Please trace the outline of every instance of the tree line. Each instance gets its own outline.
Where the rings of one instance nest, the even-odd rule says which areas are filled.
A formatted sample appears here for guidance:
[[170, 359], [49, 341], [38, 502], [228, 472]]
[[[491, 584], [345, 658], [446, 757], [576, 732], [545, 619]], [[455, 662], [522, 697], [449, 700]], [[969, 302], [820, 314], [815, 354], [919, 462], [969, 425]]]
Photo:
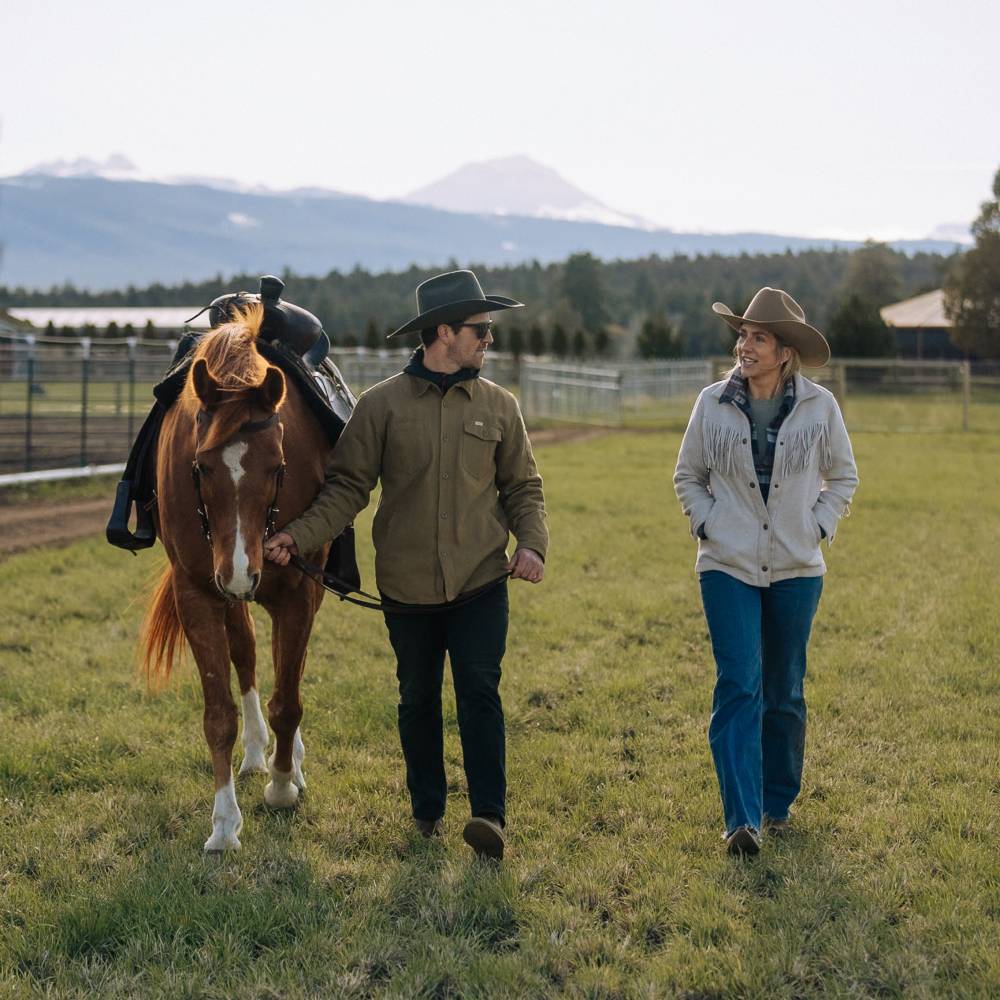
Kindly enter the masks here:
[[[497, 316], [497, 347], [516, 353], [550, 353], [562, 357], [694, 357], [729, 351], [732, 342], [729, 330], [711, 311], [711, 303], [720, 300], [739, 313], [763, 284], [784, 288], [802, 304], [808, 321], [827, 333], [835, 352], [844, 356], [887, 356], [895, 353], [895, 340], [878, 315], [881, 306], [952, 283], [974, 251], [948, 257], [924, 253], [908, 256], [871, 241], [854, 251], [825, 250], [737, 256], [705, 255], [604, 262], [587, 253], [576, 253], [563, 262], [499, 267], [451, 262], [447, 267], [472, 266], [486, 291], [510, 295], [526, 303], [526, 310]], [[372, 273], [358, 267], [347, 273], [333, 271], [319, 278], [283, 272], [287, 298], [318, 315], [335, 345], [383, 347], [385, 335], [415, 313], [414, 289], [421, 281], [440, 270], [412, 267], [405, 271]], [[203, 281], [95, 292], [64, 285], [44, 290], [0, 287], [0, 309], [18, 306], [202, 306], [224, 292], [257, 289], [257, 275], [242, 274]], [[965, 351], [992, 357], [990, 337], [958, 341]], [[990, 239], [1000, 240], [996, 221], [981, 224]]]

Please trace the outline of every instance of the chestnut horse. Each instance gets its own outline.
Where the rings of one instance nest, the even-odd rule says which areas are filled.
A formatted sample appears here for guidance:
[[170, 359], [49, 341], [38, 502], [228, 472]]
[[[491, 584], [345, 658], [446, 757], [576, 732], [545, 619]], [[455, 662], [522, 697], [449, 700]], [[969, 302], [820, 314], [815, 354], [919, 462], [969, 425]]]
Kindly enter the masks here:
[[[231, 689], [230, 660], [235, 667], [242, 701], [244, 754], [239, 773], [270, 773], [263, 797], [272, 808], [291, 808], [303, 788], [300, 683], [312, 624], [325, 592], [298, 570], [264, 562], [262, 545], [266, 532], [298, 517], [321, 487], [330, 441], [294, 386], [255, 350], [263, 314], [258, 305], [237, 314], [235, 321], [212, 330], [199, 342], [183, 394], [165, 415], [157, 447], [157, 532], [170, 559], [148, 608], [141, 641], [149, 679], [167, 678], [185, 637], [195, 657], [204, 693], [204, 730], [212, 758], [215, 789], [212, 829], [205, 851], [237, 850], [242, 822], [232, 771], [232, 753], [237, 734], [237, 710]], [[246, 602], [256, 599], [271, 616], [274, 687], [267, 709], [277, 743], [269, 760], [264, 757], [269, 741], [257, 691], [254, 625]], [[309, 556], [323, 563], [327, 551]], [[280, 521], [274, 518], [280, 500]]]

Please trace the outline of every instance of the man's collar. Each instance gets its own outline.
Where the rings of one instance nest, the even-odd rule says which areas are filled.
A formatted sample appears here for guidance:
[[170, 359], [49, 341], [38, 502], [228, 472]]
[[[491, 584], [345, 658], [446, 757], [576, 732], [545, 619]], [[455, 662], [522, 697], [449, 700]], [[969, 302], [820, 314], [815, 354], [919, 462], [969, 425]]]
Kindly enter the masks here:
[[474, 392], [474, 385], [480, 374], [480, 369], [465, 368], [453, 373], [441, 373], [432, 371], [424, 365], [424, 349], [419, 345], [413, 352], [403, 371], [413, 377], [415, 394], [419, 396], [424, 394], [433, 384], [443, 393], [453, 386], [461, 387], [471, 400]]

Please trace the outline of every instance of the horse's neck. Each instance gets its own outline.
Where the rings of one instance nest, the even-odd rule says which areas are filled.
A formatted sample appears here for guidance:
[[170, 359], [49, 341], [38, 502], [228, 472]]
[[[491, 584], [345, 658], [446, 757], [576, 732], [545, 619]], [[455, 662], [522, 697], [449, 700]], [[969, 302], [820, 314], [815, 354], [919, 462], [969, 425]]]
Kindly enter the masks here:
[[287, 386], [286, 397], [279, 414], [283, 429], [282, 443], [286, 465], [295, 474], [290, 478], [303, 483], [306, 503], [312, 499], [322, 483], [326, 460], [332, 448], [326, 433], [307, 405], [296, 387], [289, 382]]

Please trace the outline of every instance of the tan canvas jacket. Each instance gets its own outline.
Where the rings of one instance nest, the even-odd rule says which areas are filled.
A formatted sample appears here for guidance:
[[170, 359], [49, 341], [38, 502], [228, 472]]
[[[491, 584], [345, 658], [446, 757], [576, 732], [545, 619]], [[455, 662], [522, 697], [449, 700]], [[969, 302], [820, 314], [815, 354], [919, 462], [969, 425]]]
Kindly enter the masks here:
[[508, 391], [481, 377], [457, 383], [444, 395], [429, 381], [403, 372], [371, 388], [361, 396], [328, 462], [325, 484], [308, 510], [285, 528], [305, 558], [345, 529], [366, 505], [378, 479], [383, 487], [372, 529], [378, 589], [395, 601], [420, 604], [448, 602], [505, 574], [510, 530], [520, 546], [545, 556], [548, 540], [542, 485], [517, 402]]

